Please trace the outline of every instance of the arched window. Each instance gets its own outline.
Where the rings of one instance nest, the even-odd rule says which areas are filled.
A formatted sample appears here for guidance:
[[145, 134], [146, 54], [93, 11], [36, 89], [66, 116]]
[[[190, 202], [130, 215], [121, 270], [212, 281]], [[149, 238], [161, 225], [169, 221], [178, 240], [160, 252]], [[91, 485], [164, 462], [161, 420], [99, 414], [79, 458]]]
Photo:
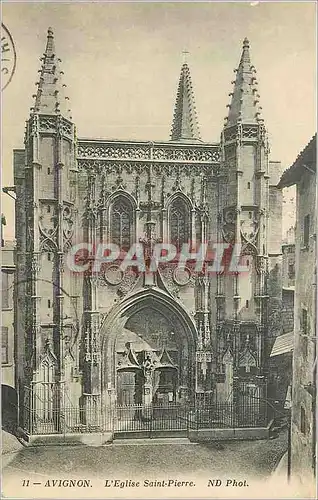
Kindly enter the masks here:
[[130, 247], [132, 242], [133, 216], [133, 209], [131, 203], [123, 196], [118, 196], [115, 200], [111, 208], [110, 233], [111, 239], [111, 243], [117, 244], [120, 248], [126, 250]]
[[42, 424], [51, 422], [54, 426], [54, 413], [55, 401], [57, 394], [57, 387], [55, 383], [55, 375], [56, 361], [51, 353], [48, 352], [40, 364], [38, 376], [39, 383], [35, 384], [35, 391], [36, 395], [35, 402], [37, 414], [41, 419]]
[[177, 197], [172, 203], [170, 207], [169, 216], [170, 242], [175, 245], [179, 248], [184, 243], [188, 243], [190, 235], [190, 219], [189, 208], [186, 202], [180, 197]]

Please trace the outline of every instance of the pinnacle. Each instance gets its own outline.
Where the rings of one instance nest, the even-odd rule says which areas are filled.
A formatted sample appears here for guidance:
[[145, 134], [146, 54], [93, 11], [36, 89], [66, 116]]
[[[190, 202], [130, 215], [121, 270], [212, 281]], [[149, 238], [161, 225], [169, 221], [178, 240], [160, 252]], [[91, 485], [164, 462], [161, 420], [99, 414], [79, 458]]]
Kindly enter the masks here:
[[243, 48], [249, 48], [249, 41], [246, 36], [243, 41]]
[[41, 69], [39, 71], [40, 75], [38, 83], [36, 81], [37, 91], [35, 95], [34, 107], [30, 109], [34, 113], [52, 114], [56, 115], [59, 114], [64, 116], [65, 118], [72, 119], [67, 96], [65, 96], [64, 90], [66, 86], [62, 81], [63, 71], [60, 71], [59, 64], [62, 61], [56, 57], [53, 28], [49, 27], [47, 31], [47, 39], [45, 51], [43, 55], [40, 59], [42, 63]]
[[185, 61], [182, 66], [178, 87], [173, 121], [171, 135], [171, 140], [179, 141], [194, 142], [201, 141], [197, 119], [196, 108], [195, 104], [190, 72], [188, 64]]
[[258, 83], [255, 75], [256, 71], [254, 66], [251, 64], [250, 53], [250, 42], [246, 37], [243, 41], [243, 47], [240, 62], [238, 68], [233, 71], [236, 73], [236, 79], [232, 83], [234, 86], [233, 90], [230, 94], [231, 98], [231, 104], [227, 106], [229, 110], [226, 122], [226, 126], [232, 126], [239, 122], [246, 123], [257, 123], [261, 121], [260, 114], [261, 108], [259, 105]]

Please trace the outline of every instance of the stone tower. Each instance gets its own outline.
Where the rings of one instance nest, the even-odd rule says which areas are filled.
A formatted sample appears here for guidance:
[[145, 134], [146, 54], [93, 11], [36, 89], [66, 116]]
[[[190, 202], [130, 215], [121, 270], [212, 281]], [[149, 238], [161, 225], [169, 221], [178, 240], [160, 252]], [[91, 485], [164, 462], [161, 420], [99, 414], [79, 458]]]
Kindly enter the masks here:
[[[226, 381], [219, 391], [219, 396], [228, 400], [240, 400], [251, 393], [255, 399], [256, 405], [266, 397], [266, 364], [269, 339], [268, 319], [272, 305], [269, 299], [269, 272], [273, 250], [269, 217], [272, 210], [276, 209], [277, 237], [281, 225], [281, 192], [274, 193], [274, 197], [269, 195], [273, 181], [270, 170], [274, 170], [274, 185], [278, 183], [279, 165], [274, 164], [273, 168], [269, 161], [269, 148], [264, 121], [261, 116], [256, 69], [251, 63], [249, 41], [245, 38], [241, 57], [238, 68], [234, 70], [236, 74], [233, 90], [230, 94], [231, 98], [221, 137], [221, 170], [219, 188], [219, 198], [218, 231], [219, 239], [231, 245], [239, 244], [241, 257], [239, 263], [245, 270], [220, 274], [217, 278], [216, 309], [216, 319], [218, 342], [219, 363], [226, 375]], [[279, 257], [280, 250], [274, 250]]]
[[22, 401], [27, 405], [32, 405], [24, 388], [33, 386], [39, 403], [46, 398], [52, 399], [56, 396], [50, 393], [50, 384], [56, 384], [56, 393], [65, 381], [67, 359], [70, 355], [69, 348], [72, 337], [77, 328], [72, 291], [73, 284], [69, 275], [64, 274], [65, 256], [71, 244], [76, 224], [76, 208], [74, 204], [76, 197], [77, 174], [76, 165], [76, 134], [69, 108], [69, 102], [62, 79], [63, 72], [56, 54], [52, 29], [48, 29], [47, 42], [42, 61], [33, 107], [26, 125], [24, 150], [14, 150], [15, 168], [14, 173], [16, 188], [16, 227], [17, 249], [16, 300], [15, 307], [17, 340], [16, 344], [17, 358], [17, 383]]

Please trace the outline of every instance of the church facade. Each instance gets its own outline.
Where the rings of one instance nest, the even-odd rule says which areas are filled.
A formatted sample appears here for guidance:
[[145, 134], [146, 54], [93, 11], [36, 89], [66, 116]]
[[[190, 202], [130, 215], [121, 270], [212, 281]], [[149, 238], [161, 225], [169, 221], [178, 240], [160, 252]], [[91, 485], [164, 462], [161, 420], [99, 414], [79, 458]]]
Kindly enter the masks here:
[[[71, 409], [67, 426], [70, 432], [74, 423], [89, 426], [108, 409], [138, 405], [142, 408], [223, 404], [240, 407], [246, 401], [253, 401], [252, 419], [255, 424], [264, 420], [270, 350], [273, 339], [280, 333], [281, 289], [281, 225], [282, 193], [277, 187], [280, 176], [280, 163], [269, 161], [269, 149], [264, 121], [261, 116], [255, 67], [251, 64], [249, 42], [245, 38], [226, 119], [218, 143], [205, 143], [200, 138], [190, 73], [187, 63], [182, 65], [170, 140], [158, 142], [88, 139], [79, 138], [70, 112], [54, 43], [53, 32], [49, 29], [34, 104], [26, 124], [24, 149], [14, 150], [14, 180], [16, 192], [16, 271], [15, 294], [16, 384], [22, 407], [21, 424], [34, 433], [58, 431], [61, 424], [56, 422], [66, 408]], [[183, 267], [177, 262], [180, 248], [195, 248], [204, 243], [222, 243], [229, 251], [239, 242], [247, 271], [229, 273], [224, 265], [214, 272], [197, 271], [190, 256]], [[153, 270], [149, 267], [149, 251], [157, 244], [174, 244], [177, 255]], [[135, 244], [144, 251], [146, 266], [144, 271], [123, 264], [123, 258]], [[96, 272], [93, 264], [95, 249], [114, 244], [121, 252], [111, 260], [104, 259]], [[76, 270], [69, 265], [69, 256], [76, 251]]]

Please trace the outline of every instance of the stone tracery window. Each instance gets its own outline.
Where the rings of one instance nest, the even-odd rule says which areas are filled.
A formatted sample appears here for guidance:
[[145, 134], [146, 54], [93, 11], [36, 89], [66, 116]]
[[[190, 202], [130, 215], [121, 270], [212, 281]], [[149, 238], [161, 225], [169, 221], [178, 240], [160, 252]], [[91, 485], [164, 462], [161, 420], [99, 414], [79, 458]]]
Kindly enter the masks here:
[[55, 380], [55, 374], [56, 362], [51, 353], [47, 353], [43, 360], [41, 362], [38, 375], [38, 382], [35, 387], [35, 403], [38, 414], [41, 416], [42, 422], [47, 422], [54, 421], [54, 409], [57, 387]]
[[111, 208], [110, 233], [111, 239], [111, 243], [117, 244], [121, 249], [127, 250], [130, 246], [132, 242], [133, 230], [133, 209], [130, 201], [123, 196], [118, 196], [115, 200]]
[[169, 213], [170, 242], [180, 248], [183, 243], [188, 243], [190, 235], [190, 219], [189, 208], [185, 201], [180, 197], [178, 197], [172, 202]]

